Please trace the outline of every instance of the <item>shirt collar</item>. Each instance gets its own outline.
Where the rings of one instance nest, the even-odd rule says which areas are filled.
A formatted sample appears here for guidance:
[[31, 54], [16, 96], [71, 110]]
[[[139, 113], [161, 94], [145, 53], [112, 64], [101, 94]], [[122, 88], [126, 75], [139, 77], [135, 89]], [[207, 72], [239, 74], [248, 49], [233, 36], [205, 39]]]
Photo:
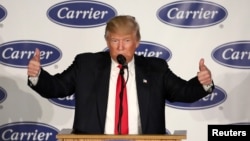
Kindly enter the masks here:
[[[130, 73], [133, 74], [134, 74], [135, 70], [134, 72], [135, 68], [134, 61], [134, 56], [132, 59], [128, 64], [128, 68]], [[111, 58], [111, 69], [114, 70], [119, 70], [119, 68], [117, 66], [120, 64], [118, 63], [114, 60]]]

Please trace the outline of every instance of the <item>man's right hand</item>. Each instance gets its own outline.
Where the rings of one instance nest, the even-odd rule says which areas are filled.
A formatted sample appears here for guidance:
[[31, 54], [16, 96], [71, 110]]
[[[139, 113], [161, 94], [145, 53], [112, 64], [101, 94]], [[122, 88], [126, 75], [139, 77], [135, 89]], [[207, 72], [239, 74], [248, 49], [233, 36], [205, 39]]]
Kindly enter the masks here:
[[31, 60], [29, 61], [28, 66], [28, 70], [27, 72], [28, 76], [33, 77], [37, 77], [39, 73], [41, 68], [39, 67], [41, 67], [40, 58], [40, 50], [37, 48], [36, 47], [35, 54]]

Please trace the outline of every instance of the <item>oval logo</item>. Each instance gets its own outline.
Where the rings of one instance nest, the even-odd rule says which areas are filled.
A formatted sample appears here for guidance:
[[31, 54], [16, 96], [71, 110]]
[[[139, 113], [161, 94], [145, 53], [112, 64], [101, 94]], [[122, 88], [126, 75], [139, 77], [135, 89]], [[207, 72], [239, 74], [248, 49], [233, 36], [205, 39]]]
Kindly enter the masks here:
[[137, 49], [136, 48], [135, 54], [140, 55], [138, 56], [150, 57], [154, 57], [163, 59], [167, 61], [169, 61], [171, 57], [172, 57], [171, 52], [169, 49], [162, 45], [155, 43], [146, 41], [142, 41]]
[[[135, 52], [135, 54], [140, 55], [138, 56], [150, 57], [154, 57], [163, 59], [167, 61], [169, 61], [171, 59], [172, 55], [170, 50], [164, 46], [159, 44], [147, 41], [141, 41], [138, 47]], [[108, 47], [107, 47], [103, 50], [105, 51], [109, 51]]]
[[35, 48], [39, 48], [41, 57], [40, 56], [41, 65], [43, 66], [47, 66], [52, 64], [56, 62], [61, 59], [62, 55], [61, 50], [55, 46], [51, 44], [43, 42], [38, 41], [26, 40], [20, 40], [18, 41], [8, 42], [0, 45], [0, 63], [7, 66], [22, 68], [26, 68], [30, 59], [34, 56], [35, 52]]
[[222, 103], [227, 99], [227, 95], [225, 91], [221, 88], [217, 86], [215, 86], [215, 88], [213, 92], [205, 97], [195, 102], [191, 103], [173, 102], [166, 101], [165, 105], [174, 108], [188, 110], [192, 110], [207, 109], [213, 107], [214, 107], [221, 104]]
[[39, 140], [48, 141], [56, 141], [56, 135], [58, 134], [59, 130], [54, 127], [51, 126], [43, 123], [33, 122], [16, 122], [8, 124], [7, 124], [0, 126], [0, 139], [3, 141], [41, 141]]
[[221, 45], [213, 50], [212, 53], [212, 58], [218, 63], [225, 66], [233, 68], [244, 69], [249, 69], [250, 67], [250, 57], [249, 59], [250, 53], [250, 41], [238, 41], [234, 42], [231, 42]]
[[4, 20], [7, 16], [7, 11], [1, 4], [0, 6], [0, 22]]
[[161, 7], [157, 12], [157, 16], [160, 21], [166, 24], [177, 27], [184, 28], [200, 28], [214, 25], [219, 23], [225, 20], [228, 14], [227, 10], [223, 7], [222, 6], [212, 2], [202, 1], [193, 0], [189, 0], [187, 1], [179, 1], [167, 4]]
[[1, 86], [0, 89], [0, 103], [2, 103], [7, 97], [7, 92], [5, 90], [5, 88], [4, 90]]
[[82, 28], [91, 27], [95, 27], [104, 25], [111, 18], [117, 15], [117, 11], [111, 6], [107, 4], [101, 2], [91, 1], [81, 1], [78, 0], [74, 1], [68, 1], [59, 3], [55, 5], [48, 9], [47, 13], [47, 17], [53, 22], [60, 25], [68, 27]]
[[58, 106], [66, 108], [73, 109], [75, 108], [75, 95], [73, 94], [70, 96], [69, 96], [62, 98], [53, 98], [49, 99], [50, 102]]

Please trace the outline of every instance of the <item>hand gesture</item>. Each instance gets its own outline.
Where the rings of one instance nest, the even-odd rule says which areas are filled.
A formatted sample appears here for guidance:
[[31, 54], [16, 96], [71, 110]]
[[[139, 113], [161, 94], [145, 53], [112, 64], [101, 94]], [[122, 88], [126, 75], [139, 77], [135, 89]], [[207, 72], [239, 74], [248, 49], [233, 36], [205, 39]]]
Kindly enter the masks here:
[[35, 54], [31, 60], [29, 61], [28, 66], [28, 70], [27, 72], [28, 76], [33, 77], [39, 76], [38, 75], [39, 73], [41, 68], [39, 67], [41, 66], [40, 61], [40, 50], [37, 48], [36, 47]]
[[204, 58], [200, 59], [199, 64], [199, 72], [197, 74], [199, 82], [203, 85], [208, 85], [212, 83], [212, 76], [210, 71], [206, 66], [204, 63], [204, 59], [202, 59]]

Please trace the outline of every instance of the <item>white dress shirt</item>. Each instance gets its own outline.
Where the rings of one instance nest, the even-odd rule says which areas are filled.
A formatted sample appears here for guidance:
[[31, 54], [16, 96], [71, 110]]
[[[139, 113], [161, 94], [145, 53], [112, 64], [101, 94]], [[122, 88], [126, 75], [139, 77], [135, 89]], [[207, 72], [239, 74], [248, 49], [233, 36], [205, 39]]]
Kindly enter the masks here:
[[[128, 65], [129, 77], [125, 68], [124, 73], [125, 82], [127, 80], [127, 85], [126, 83], [127, 91], [128, 111], [129, 134], [140, 134], [141, 132], [141, 126], [139, 112], [138, 99], [137, 95], [135, 77], [135, 73], [134, 60], [132, 60]], [[113, 60], [112, 59], [111, 70], [110, 81], [109, 86], [109, 90], [108, 103], [106, 117], [105, 130], [104, 134], [114, 134], [115, 124], [115, 114], [116, 88], [117, 78], [120, 70], [117, 66], [119, 65]], [[128, 79], [127, 79], [127, 75], [128, 77]]]

